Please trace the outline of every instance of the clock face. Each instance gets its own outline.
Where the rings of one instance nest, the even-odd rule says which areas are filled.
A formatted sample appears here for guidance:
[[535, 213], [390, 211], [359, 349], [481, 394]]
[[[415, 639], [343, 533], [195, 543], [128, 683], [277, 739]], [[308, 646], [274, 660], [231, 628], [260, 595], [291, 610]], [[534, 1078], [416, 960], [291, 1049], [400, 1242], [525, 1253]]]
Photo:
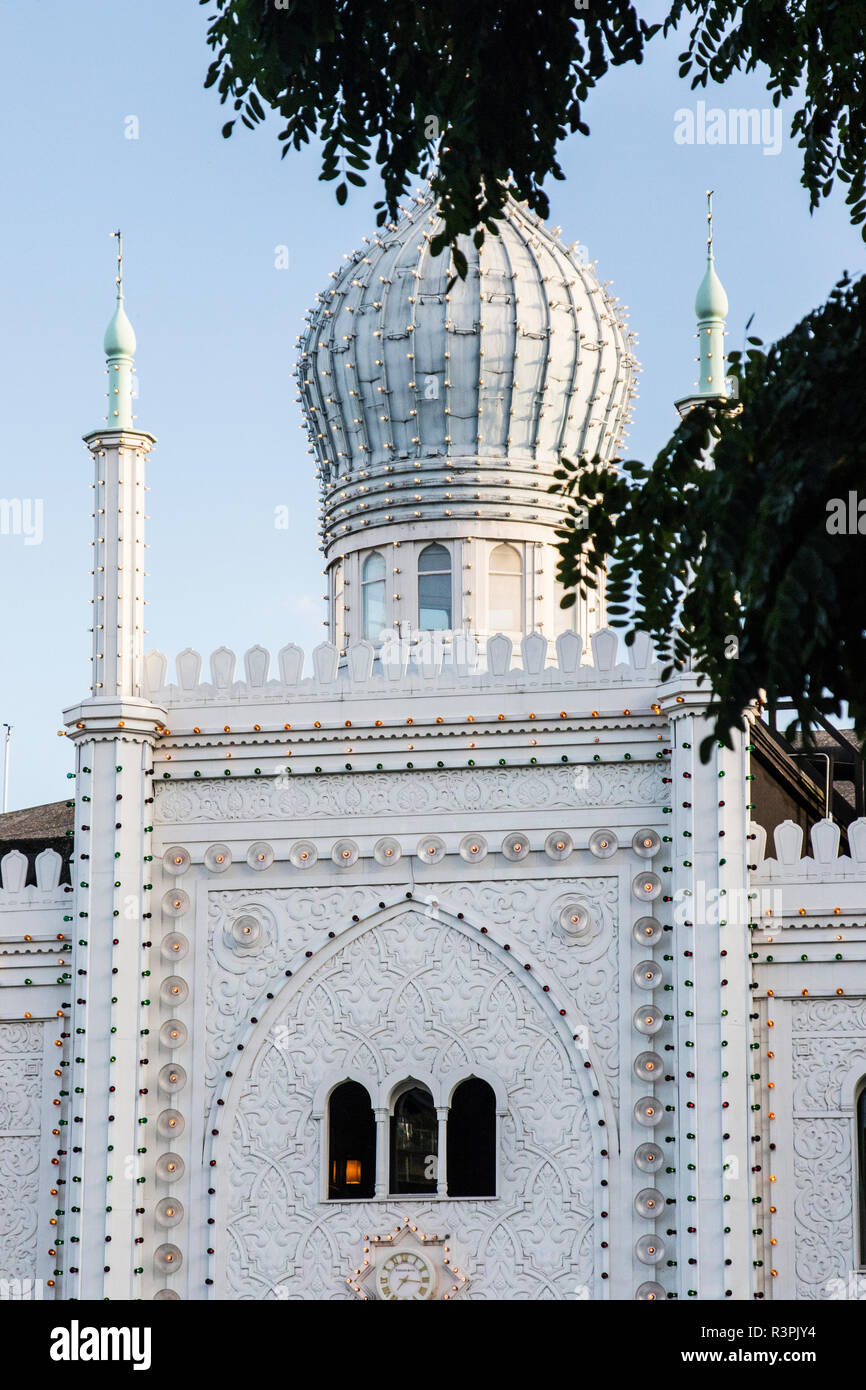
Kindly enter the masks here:
[[435, 1287], [435, 1273], [432, 1264], [423, 1256], [413, 1251], [396, 1251], [387, 1257], [378, 1270], [377, 1278], [378, 1294], [381, 1299], [418, 1301], [432, 1299]]

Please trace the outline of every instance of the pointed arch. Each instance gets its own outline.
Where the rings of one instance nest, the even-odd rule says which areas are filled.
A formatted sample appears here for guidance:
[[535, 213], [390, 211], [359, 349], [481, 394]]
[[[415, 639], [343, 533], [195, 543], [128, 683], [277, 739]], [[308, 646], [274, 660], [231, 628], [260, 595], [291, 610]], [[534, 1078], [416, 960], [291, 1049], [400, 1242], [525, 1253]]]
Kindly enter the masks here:
[[438, 1117], [433, 1095], [427, 1086], [408, 1077], [405, 1082], [396, 1087], [392, 1097], [389, 1125], [389, 1190], [392, 1195], [436, 1193], [438, 1184]]
[[497, 1189], [497, 1101], [492, 1087], [480, 1077], [469, 1077], [460, 1083], [452, 1093], [447, 1126], [447, 1188], [449, 1197], [495, 1196]]
[[[418, 904], [402, 901], [372, 912], [361, 922], [342, 925], [311, 957], [296, 961], [295, 973], [282, 984], [272, 979], [274, 999], [255, 1003], [255, 1019], [235, 1034], [239, 1047], [232, 1076], [218, 1082], [209, 1124], [219, 1135], [205, 1137], [201, 1159], [216, 1168], [211, 1210], [219, 1274], [211, 1297], [254, 1286], [265, 1266], [262, 1251], [276, 1241], [304, 1241], [318, 1220], [343, 1233], [330, 1267], [322, 1273], [322, 1296], [341, 1283], [349, 1255], [346, 1199], [327, 1201], [329, 1143], [326, 1114], [313, 1114], [345, 1080], [366, 1080], [371, 1059], [378, 1076], [368, 1088], [377, 1122], [377, 1182], [375, 1194], [356, 1208], [374, 1229], [382, 1201], [411, 1206], [450, 1198], [447, 1185], [447, 1110], [460, 1083], [484, 1068], [451, 1063], [445, 1073], [436, 1064], [437, 1047], [413, 1047], [403, 1071], [391, 1070], [399, 1057], [392, 1017], [388, 1034], [381, 1032], [381, 1002], [373, 1012], [372, 1050], [359, 1068], [353, 1062], [361, 1035], [369, 1032], [370, 1012], [362, 994], [357, 1014], [340, 999], [351, 1051], [335, 1047], [333, 1071], [319, 1065], [321, 1021], [308, 1013], [310, 994], [345, 970], [347, 960], [360, 964], [372, 953], [380, 989], [386, 986], [381, 940], [364, 943], [366, 934], [394, 931], [399, 944], [417, 936], [417, 952], [393, 957], [400, 967], [390, 988], [395, 998], [424, 941], [428, 970], [446, 973], [450, 989], [437, 988], [446, 1002], [454, 983], [448, 962], [459, 956], [458, 976], [475, 982], [470, 998], [472, 1029], [460, 1033], [491, 1067], [503, 1062], [500, 1097], [496, 1078], [485, 1077], [508, 1113], [496, 1115], [502, 1152], [499, 1195], [476, 1200], [494, 1203], [480, 1218], [479, 1239], [489, 1220], [509, 1210], [533, 1213], [536, 1202], [532, 1183], [546, 1158], [565, 1174], [565, 1199], [554, 1182], [550, 1194], [573, 1215], [583, 1235], [582, 1277], [600, 1299], [610, 1291], [601, 1280], [602, 1259], [589, 1233], [600, 1228], [609, 1163], [592, 1142], [596, 1123], [607, 1124], [610, 1152], [617, 1150], [615, 1110], [592, 1045], [573, 1038], [579, 1019], [565, 1016], [525, 964], [537, 965], [528, 952], [504, 952], [502, 932], [486, 919], [474, 923], [440, 905], [436, 925], [437, 946]], [[436, 1190], [389, 1195], [390, 1109], [382, 1106], [404, 1082], [424, 1082], [424, 1068], [431, 1070], [436, 1104], [438, 1177]], [[569, 1087], [584, 1094], [577, 1144], [571, 1123], [551, 1140], [538, 1132], [543, 1080], [526, 1074], [531, 1040], [543, 1035], [556, 1042], [569, 1073]], [[285, 1020], [305, 1020], [286, 1073], [290, 1079], [276, 1096], [260, 1089], [262, 1058], [285, 1034]], [[290, 1198], [274, 1212], [266, 1183], [257, 1202], [249, 1197], [264, 1167], [274, 1168], [290, 1186]], [[310, 1260], [286, 1277], [292, 1288], [309, 1288]], [[506, 1065], [499, 1040], [508, 1037], [519, 1046]], [[494, 976], [505, 996], [488, 987]], [[518, 1022], [526, 1016], [526, 1038]], [[224, 1256], [237, 1245], [228, 1265]]]
[[335, 1200], [372, 1197], [375, 1193], [376, 1141], [376, 1124], [369, 1091], [357, 1081], [346, 1080], [334, 1087], [328, 1099], [328, 1199]]

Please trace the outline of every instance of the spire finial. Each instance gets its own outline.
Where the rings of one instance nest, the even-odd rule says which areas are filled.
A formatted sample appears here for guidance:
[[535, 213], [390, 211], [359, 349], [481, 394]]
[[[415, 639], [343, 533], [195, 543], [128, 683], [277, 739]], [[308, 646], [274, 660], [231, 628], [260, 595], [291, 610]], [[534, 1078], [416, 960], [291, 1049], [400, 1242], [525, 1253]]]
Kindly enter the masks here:
[[135, 352], [136, 344], [134, 332], [126, 314], [123, 300], [122, 233], [118, 230], [109, 234], [117, 240], [116, 306], [114, 313], [105, 334], [104, 345], [106, 355], [110, 358], [122, 356], [127, 357], [131, 360]]
[[705, 272], [697, 293], [695, 304], [699, 350], [699, 381], [695, 383], [696, 391], [675, 403], [682, 416], [699, 400], [724, 398], [726, 394], [725, 383], [725, 320], [728, 310], [728, 299], [715, 268], [713, 245], [713, 190], [706, 190], [707, 210], [707, 258]]
[[119, 301], [123, 299], [122, 270], [122, 259], [123, 255], [122, 244], [122, 232], [118, 229], [110, 234], [117, 240], [117, 273], [116, 277], [117, 291], [117, 298]]

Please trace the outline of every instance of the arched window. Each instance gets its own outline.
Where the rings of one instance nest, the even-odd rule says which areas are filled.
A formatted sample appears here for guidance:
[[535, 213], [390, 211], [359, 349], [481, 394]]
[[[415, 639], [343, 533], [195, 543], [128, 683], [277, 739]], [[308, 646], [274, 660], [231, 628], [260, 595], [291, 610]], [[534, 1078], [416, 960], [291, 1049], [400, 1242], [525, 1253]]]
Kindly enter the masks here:
[[447, 1187], [449, 1196], [496, 1196], [496, 1100], [492, 1087], [482, 1079], [470, 1078], [458, 1085], [453, 1094], [447, 1125]]
[[488, 625], [491, 632], [522, 631], [522, 568], [520, 555], [512, 546], [502, 544], [495, 547], [490, 554], [489, 565]]
[[861, 1083], [861, 1087], [857, 1102], [856, 1112], [857, 1118], [858, 1181], [859, 1191], [860, 1265], [866, 1268], [866, 1077]]
[[386, 626], [386, 610], [385, 587], [386, 568], [384, 557], [378, 552], [372, 552], [363, 564], [362, 578], [363, 637], [368, 640], [374, 640], [380, 637]]
[[328, 1106], [329, 1140], [328, 1195], [329, 1199], [368, 1198], [375, 1196], [376, 1125], [369, 1094], [364, 1086], [354, 1081], [346, 1081], [335, 1088], [330, 1097]]
[[426, 630], [446, 630], [452, 628], [452, 599], [451, 558], [447, 549], [441, 544], [435, 543], [428, 546], [420, 553], [418, 561], [418, 588], [419, 628]]
[[409, 1085], [396, 1097], [391, 1117], [390, 1148], [390, 1190], [392, 1194], [421, 1193], [436, 1193], [437, 1187], [438, 1121], [432, 1097], [428, 1089], [419, 1085]]

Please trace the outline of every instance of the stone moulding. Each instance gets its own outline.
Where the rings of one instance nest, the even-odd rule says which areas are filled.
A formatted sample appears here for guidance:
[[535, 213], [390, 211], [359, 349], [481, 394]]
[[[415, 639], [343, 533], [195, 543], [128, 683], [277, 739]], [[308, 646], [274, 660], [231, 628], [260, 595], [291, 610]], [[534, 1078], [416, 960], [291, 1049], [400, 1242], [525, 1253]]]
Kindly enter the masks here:
[[582, 664], [583, 639], [571, 630], [560, 634], [554, 645], [554, 664], [546, 665], [552, 644], [539, 632], [528, 634], [520, 643], [519, 664], [510, 638], [497, 633], [482, 644], [473, 639], [454, 644], [451, 662], [443, 665], [443, 651], [430, 655], [423, 641], [410, 649], [402, 640], [378, 651], [366, 641], [349, 646], [344, 658], [337, 647], [326, 641], [311, 652], [312, 676], [304, 676], [305, 651], [291, 643], [277, 652], [277, 676], [269, 679], [270, 653], [258, 644], [245, 652], [243, 678], [236, 677], [237, 657], [228, 647], [220, 647], [209, 659], [210, 680], [202, 682], [202, 655], [188, 647], [175, 658], [175, 682], [168, 683], [168, 660], [162, 652], [152, 650], [144, 659], [143, 690], [162, 706], [249, 699], [278, 702], [291, 698], [333, 698], [342, 694], [498, 688], [517, 687], [600, 686], [629, 684], [658, 685], [661, 671], [648, 635], [641, 633], [627, 650], [628, 664], [619, 662], [619, 637], [609, 627], [591, 635], [592, 662]]
[[63, 899], [64, 889], [59, 883], [63, 863], [62, 856], [51, 848], [46, 848], [37, 855], [35, 861], [36, 884], [26, 884], [28, 857], [17, 849], [9, 850], [0, 860], [0, 907], [52, 904]]
[[848, 826], [849, 855], [839, 855], [840, 826], [826, 818], [813, 825], [810, 831], [811, 855], [803, 854], [803, 829], [793, 821], [785, 820], [775, 827], [773, 832], [776, 858], [766, 856], [766, 830], [755, 822], [750, 823], [753, 847], [749, 855], [756, 881], [781, 882], [787, 879], [814, 879], [823, 883], [827, 880], [856, 879], [866, 880], [866, 818], [860, 817]]
[[326, 774], [287, 779], [239, 778], [225, 781], [216, 777], [173, 784], [155, 783], [155, 819], [161, 824], [182, 825], [206, 822], [224, 823], [363, 815], [370, 817], [464, 811], [488, 814], [495, 811], [611, 807], [655, 807], [668, 801], [662, 764], [637, 763], [592, 766], [586, 777], [576, 781], [574, 767], [449, 770], [433, 772], [355, 773], [349, 781]]

